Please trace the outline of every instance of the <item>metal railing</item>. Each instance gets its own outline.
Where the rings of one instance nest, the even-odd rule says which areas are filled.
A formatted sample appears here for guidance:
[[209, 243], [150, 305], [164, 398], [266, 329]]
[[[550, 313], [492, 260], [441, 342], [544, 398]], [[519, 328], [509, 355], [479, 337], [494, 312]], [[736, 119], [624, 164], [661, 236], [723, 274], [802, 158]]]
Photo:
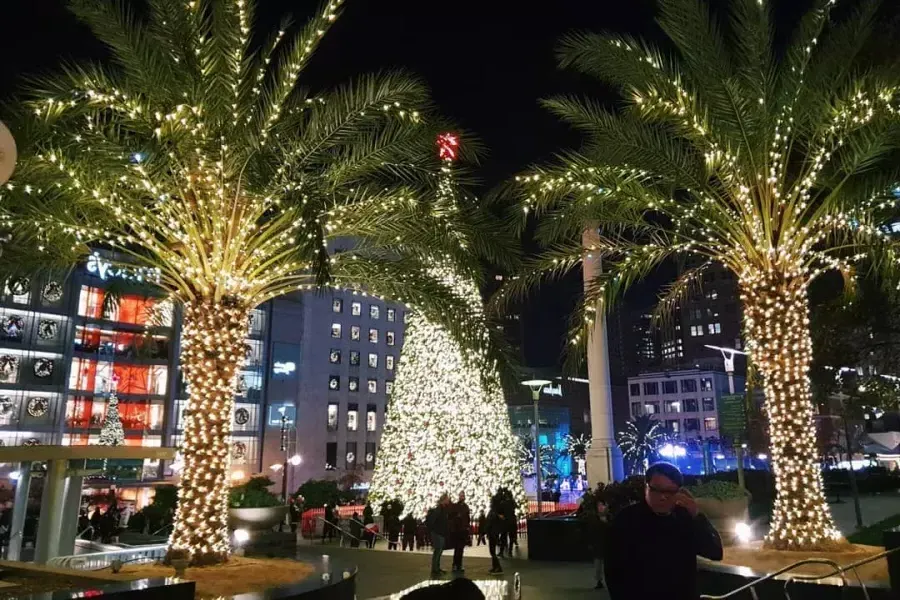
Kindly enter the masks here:
[[835, 561], [822, 558], [811, 558], [799, 561], [748, 583], [723, 595], [701, 595], [701, 600], [725, 600], [733, 597], [743, 592], [749, 591], [753, 600], [760, 600], [755, 587], [760, 584], [772, 580], [801, 566], [812, 564], [820, 564], [833, 567], [832, 571], [822, 575], [805, 575], [799, 574], [793, 575], [784, 580], [784, 594], [786, 599], [790, 600], [790, 595], [788, 591], [788, 585], [794, 581], [808, 583], [838, 576], [842, 579], [842, 584], [846, 587], [850, 585], [845, 574], [852, 571], [866, 600], [870, 600], [870, 596], [857, 568], [864, 565], [886, 557], [900, 550], [900, 546], [843, 566], [838, 565]]
[[[381, 538], [388, 542], [390, 541], [385, 535], [377, 531], [369, 530], [365, 524], [357, 519], [353, 519], [352, 517], [347, 520], [360, 524], [363, 528], [365, 533], [373, 535], [377, 538]], [[399, 537], [398, 542], [399, 544]]]
[[327, 520], [322, 517], [315, 517], [315, 520], [323, 522], [323, 528], [322, 543], [324, 543], [326, 530], [324, 528], [327, 526], [331, 526], [338, 534], [339, 545], [343, 546], [344, 537], [350, 538], [359, 542], [366, 543], [363, 539], [355, 536], [342, 528], [338, 525]]
[[123, 562], [154, 562], [165, 557], [167, 549], [166, 543], [161, 545], [145, 546], [91, 553], [55, 557], [50, 559], [47, 564], [51, 566], [83, 570], [93, 570], [109, 567], [114, 559]]

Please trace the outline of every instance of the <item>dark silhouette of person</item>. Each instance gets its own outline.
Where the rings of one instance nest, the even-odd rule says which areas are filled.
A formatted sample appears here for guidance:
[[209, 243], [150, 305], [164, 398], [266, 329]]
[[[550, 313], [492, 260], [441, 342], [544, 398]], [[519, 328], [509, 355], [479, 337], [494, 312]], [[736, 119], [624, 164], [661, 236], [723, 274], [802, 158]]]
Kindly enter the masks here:
[[470, 535], [471, 514], [470, 509], [465, 501], [465, 492], [460, 492], [456, 503], [451, 506], [449, 526], [449, 534], [451, 538], [450, 542], [454, 550], [452, 570], [455, 572], [463, 572], [463, 560], [464, 550], [469, 541]]
[[349, 532], [351, 537], [350, 544], [352, 548], [358, 548], [360, 544], [360, 540], [362, 536], [363, 527], [359, 519], [359, 514], [355, 511], [350, 519]]
[[629, 600], [639, 598], [665, 598], [669, 600], [697, 600], [697, 555], [717, 561], [723, 558], [722, 542], [718, 533], [707, 518], [700, 513], [696, 501], [683, 486], [683, 476], [676, 466], [662, 462], [653, 465], [646, 470], [645, 500], [624, 508], [615, 517], [610, 525], [607, 551], [604, 558], [606, 583], [611, 600]]
[[439, 576], [446, 573], [440, 569], [440, 561], [448, 534], [449, 523], [448, 522], [448, 517], [450, 502], [449, 496], [446, 493], [441, 495], [437, 505], [430, 509], [426, 518], [426, 523], [433, 547], [431, 569], [432, 576]]
[[495, 495], [491, 502], [490, 510], [486, 518], [486, 526], [488, 538], [488, 545], [492, 563], [491, 568], [489, 572], [493, 574], [502, 573], [502, 568], [498, 556], [498, 548], [501, 544], [501, 542], [506, 536], [508, 528], [505, 522], [505, 516], [500, 506], [501, 502], [499, 498]]
[[477, 524], [478, 528], [477, 543], [476, 545], [479, 546], [487, 543], [486, 538], [487, 518], [483, 509], [479, 514]]
[[402, 549], [411, 551], [414, 549], [414, 545], [418, 523], [411, 513], [402, 520]]

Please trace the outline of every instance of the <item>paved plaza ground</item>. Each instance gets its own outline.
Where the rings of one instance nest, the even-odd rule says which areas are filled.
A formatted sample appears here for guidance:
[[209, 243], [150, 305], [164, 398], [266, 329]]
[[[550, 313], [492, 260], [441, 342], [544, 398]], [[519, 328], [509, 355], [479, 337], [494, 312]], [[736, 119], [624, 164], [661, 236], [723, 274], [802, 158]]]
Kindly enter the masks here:
[[[356, 564], [359, 569], [357, 589], [357, 597], [362, 600], [385, 596], [407, 588], [429, 578], [431, 554], [424, 552], [385, 551], [383, 542], [376, 550], [343, 548], [330, 544], [324, 546], [315, 543], [299, 546], [296, 558], [318, 560], [324, 552], [341, 561]], [[519, 573], [522, 585], [522, 597], [531, 600], [607, 600], [607, 594], [594, 590], [593, 569], [592, 563], [531, 562], [522, 557], [503, 560], [504, 577], [511, 579], [515, 573]], [[468, 549], [464, 564], [466, 571], [465, 576], [472, 579], [493, 579], [497, 577], [488, 573], [491, 564], [486, 550], [484, 546]], [[452, 556], [445, 551], [441, 567], [449, 571]]]

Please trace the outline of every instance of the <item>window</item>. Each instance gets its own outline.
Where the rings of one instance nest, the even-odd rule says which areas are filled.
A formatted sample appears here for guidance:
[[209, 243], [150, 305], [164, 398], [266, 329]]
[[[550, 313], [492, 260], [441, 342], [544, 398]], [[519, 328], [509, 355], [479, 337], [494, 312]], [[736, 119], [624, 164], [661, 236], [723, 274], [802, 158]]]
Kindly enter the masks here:
[[359, 392], [359, 377], [350, 377], [348, 384], [348, 390], [351, 392]]
[[377, 368], [378, 366], [378, 354], [374, 353], [369, 353], [368, 358], [368, 366], [371, 368]]
[[702, 400], [702, 411], [715, 411], [716, 409], [715, 405], [715, 401], [713, 397], [703, 397]]
[[352, 303], [351, 304], [351, 315], [354, 316], [361, 316], [361, 303], [359, 302], [354, 302]]
[[337, 339], [341, 338], [341, 323], [333, 323], [331, 327], [331, 337]]
[[338, 403], [329, 403], [327, 407], [327, 430], [331, 432], [336, 431], [338, 426]]
[[659, 414], [660, 410], [659, 402], [644, 402], [644, 410], [646, 414]]
[[375, 379], [370, 379], [367, 381], [368, 393], [373, 394], [377, 393], [377, 380]]
[[357, 459], [357, 442], [347, 442], [346, 445], [345, 464], [347, 469], [353, 469], [356, 467]]
[[720, 323], [708, 323], [707, 325], [708, 329], [708, 333], [711, 335], [716, 334], [720, 334], [721, 332], [721, 328]]
[[698, 412], [698, 403], [696, 398], [690, 398], [682, 400], [683, 404], [684, 412]]
[[360, 366], [360, 352], [350, 350], [350, 366]]
[[343, 300], [341, 299], [333, 299], [332, 304], [332, 311], [335, 313], [341, 313], [343, 308]]
[[332, 364], [341, 364], [341, 349], [331, 349], [329, 357], [329, 362]]
[[694, 309], [690, 309], [690, 315], [693, 320], [700, 320], [702, 317], [702, 310], [698, 308]]
[[641, 415], [643, 411], [642, 408], [642, 404], [639, 402], [632, 402], [631, 405], [631, 417], [637, 417]]
[[329, 390], [336, 391], [340, 389], [340, 380], [339, 376], [331, 375], [333, 376], [329, 376]]
[[337, 461], [337, 442], [327, 442], [326, 445], [326, 459], [325, 470], [335, 470]]
[[386, 381], [385, 384], [385, 394], [390, 396], [393, 392], [393, 388], [394, 382], [392, 381]]
[[358, 326], [351, 326], [351, 341], [359, 341], [360, 339], [360, 327]]
[[380, 310], [379, 306], [375, 305], [370, 305], [369, 310], [369, 315], [371, 319], [379, 319], [380, 317]]
[[718, 298], [718, 294], [717, 290], [713, 289], [706, 293], [706, 295], [707, 299], [711, 300], [715, 300]]
[[680, 434], [680, 420], [666, 420], [666, 430], [671, 434]]
[[386, 318], [388, 322], [395, 322], [396, 318], [396, 313], [395, 309], [389, 308], [387, 309], [386, 310]]
[[358, 427], [358, 404], [352, 403], [348, 404], [347, 419], [347, 430], [353, 432], [357, 431]]
[[644, 382], [643, 387], [644, 395], [658, 395], [659, 391], [658, 390], [658, 382]]
[[688, 418], [684, 420], [684, 427], [685, 431], [700, 431], [700, 422], [698, 418]]
[[366, 450], [365, 463], [365, 469], [370, 470], [374, 469], [375, 462], [376, 446], [374, 442], [367, 442], [365, 445]]
[[394, 346], [395, 344], [395, 333], [392, 331], [388, 331], [386, 334], [386, 342], [388, 346]]
[[378, 330], [373, 328], [370, 328], [368, 334], [368, 339], [370, 343], [377, 343], [378, 341]]
[[394, 363], [395, 359], [393, 355], [387, 355], [385, 359], [385, 368], [391, 372], [394, 368]]
[[640, 395], [640, 384], [638, 383], [631, 383], [630, 386], [630, 395], [634, 397], [639, 397]]
[[713, 431], [717, 430], [717, 421], [716, 417], [704, 417], [704, 427], [705, 431]]
[[677, 381], [664, 381], [662, 385], [663, 394], [674, 394], [678, 392], [678, 385]]
[[682, 407], [681, 402], [676, 400], [677, 401], [666, 401], [664, 405], [666, 413], [678, 413], [682, 412]]
[[690, 328], [690, 333], [691, 337], [702, 337], [704, 334], [703, 324], [699, 325], [692, 325]]
[[696, 380], [692, 379], [685, 379], [681, 381], [681, 389], [682, 393], [692, 393], [697, 391], [697, 384]]
[[367, 404], [366, 425], [366, 429], [368, 432], [372, 432], [376, 431], [377, 427], [377, 409], [376, 405], [372, 404]]
[[713, 387], [712, 378], [701, 378], [700, 383], [700, 387], [701, 391], [712, 391]]

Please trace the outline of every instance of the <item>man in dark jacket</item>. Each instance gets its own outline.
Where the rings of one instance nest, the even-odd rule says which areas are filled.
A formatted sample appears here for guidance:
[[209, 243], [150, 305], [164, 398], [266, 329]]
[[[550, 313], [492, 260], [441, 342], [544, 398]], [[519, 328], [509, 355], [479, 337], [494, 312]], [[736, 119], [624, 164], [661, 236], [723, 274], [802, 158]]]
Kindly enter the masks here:
[[447, 572], [440, 570], [440, 561], [448, 533], [448, 516], [450, 501], [449, 495], [445, 493], [439, 499], [438, 505], [429, 510], [426, 522], [433, 547], [431, 571], [431, 576], [440, 576]]
[[450, 533], [451, 537], [451, 543], [454, 549], [453, 560], [453, 571], [459, 573], [464, 571], [462, 563], [465, 546], [468, 544], [470, 536], [470, 529], [471, 513], [469, 508], [465, 501], [466, 496], [464, 492], [460, 492], [457, 502], [451, 507]]
[[491, 507], [486, 520], [486, 526], [488, 538], [488, 546], [492, 562], [492, 566], [489, 572], [493, 574], [497, 574], [503, 572], [497, 553], [498, 548], [501, 544], [501, 540], [505, 538], [508, 528], [504, 518], [504, 513], [496, 506], [496, 502], [492, 500]]
[[414, 543], [416, 535], [417, 522], [414, 516], [410, 513], [401, 521], [402, 531], [402, 550], [407, 550], [412, 551], [414, 548]]
[[485, 514], [484, 510], [482, 510], [479, 515], [477, 523], [478, 523], [478, 528], [477, 545], [479, 546], [485, 544], [486, 546], [487, 524], [487, 518]]
[[697, 600], [697, 555], [713, 560], [721, 560], [723, 555], [722, 543], [718, 533], [706, 517], [699, 512], [696, 501], [683, 487], [683, 477], [677, 467], [668, 463], [656, 463], [646, 471], [645, 501], [631, 505], [620, 511], [611, 523], [605, 562], [606, 583], [611, 600], [628, 600], [642, 598], [665, 598], [669, 600]]

